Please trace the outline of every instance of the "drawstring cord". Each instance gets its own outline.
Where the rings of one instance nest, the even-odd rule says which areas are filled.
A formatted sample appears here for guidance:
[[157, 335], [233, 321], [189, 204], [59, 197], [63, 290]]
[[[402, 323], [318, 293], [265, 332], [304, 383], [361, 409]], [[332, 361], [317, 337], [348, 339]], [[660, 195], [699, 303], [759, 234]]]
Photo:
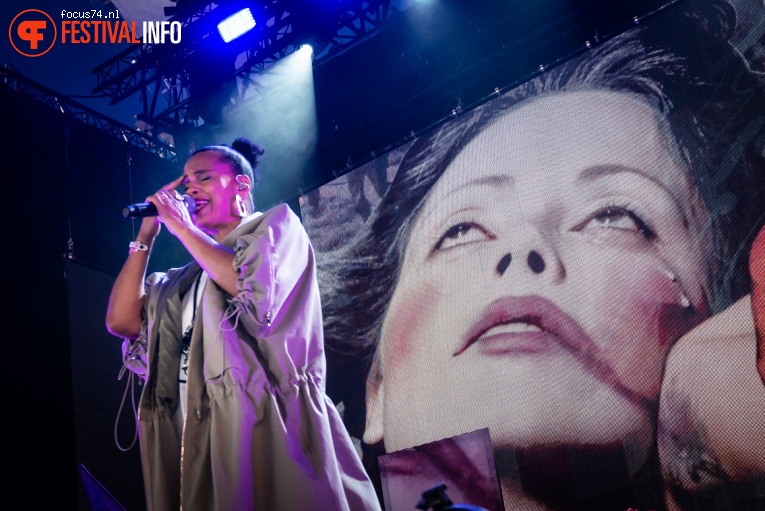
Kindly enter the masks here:
[[[118, 449], [124, 452], [128, 451], [133, 448], [138, 438], [138, 414], [136, 400], [135, 385], [137, 374], [132, 370], [128, 370], [128, 364], [135, 364], [135, 361], [139, 360], [140, 350], [142, 347], [139, 342], [133, 341], [134, 345], [127, 348], [126, 352], [123, 358], [123, 365], [118, 375], [118, 380], [122, 380], [127, 371], [127, 378], [125, 390], [117, 414], [114, 427], [114, 437], [115, 443]], [[131, 402], [133, 413], [135, 428], [133, 438], [131, 442], [127, 447], [123, 447], [120, 443], [118, 435], [119, 420], [123, 412], [128, 393], [130, 389]], [[138, 383], [140, 386], [140, 379]]]

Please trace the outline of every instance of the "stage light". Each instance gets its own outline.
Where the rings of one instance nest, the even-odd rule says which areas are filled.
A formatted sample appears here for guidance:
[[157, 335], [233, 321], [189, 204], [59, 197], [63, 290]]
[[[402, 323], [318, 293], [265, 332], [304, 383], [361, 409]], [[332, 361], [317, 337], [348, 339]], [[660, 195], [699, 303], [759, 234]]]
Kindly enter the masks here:
[[309, 56], [312, 58], [314, 54], [313, 48], [311, 44], [305, 43], [298, 48], [298, 52]]
[[218, 30], [223, 40], [227, 43], [239, 37], [255, 27], [256, 23], [252, 13], [249, 8], [245, 8], [226, 18], [217, 25]]

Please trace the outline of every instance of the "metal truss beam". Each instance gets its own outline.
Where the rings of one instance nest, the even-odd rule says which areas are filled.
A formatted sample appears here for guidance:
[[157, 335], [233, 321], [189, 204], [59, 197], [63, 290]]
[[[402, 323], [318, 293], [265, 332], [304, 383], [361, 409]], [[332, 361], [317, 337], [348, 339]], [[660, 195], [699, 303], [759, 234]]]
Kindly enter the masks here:
[[[308, 19], [302, 9], [312, 2], [297, 0], [272, 0], [262, 4], [258, 13], [259, 25], [253, 35], [246, 36], [233, 49], [236, 54], [231, 80], [236, 81], [236, 88], [230, 98], [231, 108], [236, 109], [259, 94], [258, 76], [279, 60], [292, 53], [312, 36], [322, 48], [315, 48], [314, 67], [341, 54], [347, 49], [372, 36], [386, 23], [393, 12], [399, 12], [391, 4], [390, 0], [338, 0], [329, 13], [311, 13], [322, 20]], [[115, 104], [137, 93], [141, 94], [143, 110], [138, 117], [157, 129], [174, 135], [196, 126], [199, 121], [199, 113], [194, 110], [194, 101], [205, 99], [193, 97], [189, 65], [194, 56], [202, 51], [202, 39], [215, 31], [215, 24], [210, 22], [211, 14], [222, 7], [226, 8], [226, 0], [200, 5], [196, 2], [169, 20], [182, 22], [183, 43], [179, 45], [165, 44], [137, 44], [92, 70], [97, 76], [97, 84], [92, 92], [109, 95]]]
[[[388, 22], [395, 10], [391, 10], [391, 1], [351, 1], [343, 3], [343, 9], [332, 18], [322, 41], [321, 34], [315, 42], [322, 46], [314, 56], [314, 67], [317, 67], [377, 33]], [[265, 47], [254, 47], [246, 49], [242, 56], [246, 59], [236, 70], [238, 95], [233, 100], [233, 110], [259, 95], [258, 75], [268, 70], [274, 63], [297, 50], [303, 43], [301, 28], [290, 23], [282, 28], [283, 32], [276, 35], [278, 39]]]
[[0, 87], [25, 94], [37, 102], [53, 109], [68, 117], [79, 121], [122, 140], [130, 145], [172, 161], [178, 160], [176, 150], [164, 140], [151, 134], [143, 132], [118, 122], [37, 83], [25, 77], [13, 69], [6, 66], [0, 66]]

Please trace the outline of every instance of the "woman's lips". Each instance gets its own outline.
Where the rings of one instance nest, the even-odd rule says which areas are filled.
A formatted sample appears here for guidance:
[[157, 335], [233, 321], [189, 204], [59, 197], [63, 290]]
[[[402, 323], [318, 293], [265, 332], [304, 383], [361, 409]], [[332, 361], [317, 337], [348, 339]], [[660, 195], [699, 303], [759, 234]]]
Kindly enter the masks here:
[[[556, 345], [555, 339], [549, 334], [541, 330], [522, 332], [512, 332], [504, 331], [500, 328], [495, 328], [479, 337], [478, 348], [482, 353], [488, 355], [549, 353]], [[526, 323], [511, 323], [511, 325], [522, 325]]]
[[197, 199], [195, 202], [195, 207], [194, 214], [198, 214], [198, 212], [208, 204], [208, 201], [203, 199]]
[[567, 314], [550, 301], [538, 296], [525, 296], [521, 297], [506, 297], [495, 300], [485, 308], [477, 321], [470, 327], [453, 356], [459, 355], [475, 344], [481, 353], [494, 356], [507, 355], [551, 354], [562, 350], [568, 352], [582, 363], [592, 375], [611, 387], [617, 392], [642, 407], [650, 407], [650, 400], [642, 396], [625, 386], [606, 360], [601, 359], [598, 347], [573, 318]]
[[567, 314], [550, 301], [538, 296], [525, 296], [523, 297], [504, 297], [496, 300], [486, 307], [479, 318], [468, 330], [454, 356], [459, 355], [475, 344], [482, 353], [491, 355], [548, 353], [562, 348], [581, 355], [592, 352], [595, 347], [594, 343], [573, 318]]

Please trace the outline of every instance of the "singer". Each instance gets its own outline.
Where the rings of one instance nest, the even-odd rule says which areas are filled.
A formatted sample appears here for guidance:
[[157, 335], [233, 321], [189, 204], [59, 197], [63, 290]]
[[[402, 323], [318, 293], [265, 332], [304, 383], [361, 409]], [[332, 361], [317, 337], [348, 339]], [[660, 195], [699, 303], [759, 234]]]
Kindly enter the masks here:
[[[143, 216], [136, 240], [130, 243], [127, 259], [115, 282], [108, 303], [106, 326], [110, 333], [123, 339], [124, 366], [144, 381], [138, 412], [141, 456], [148, 511], [206, 510], [381, 510], [379, 501], [335, 406], [325, 393], [325, 363], [321, 306], [313, 249], [298, 218], [285, 203], [262, 213], [255, 210], [252, 192], [258, 182], [258, 162], [264, 150], [242, 137], [231, 144], [204, 147], [191, 154], [181, 176], [146, 199], [156, 210], [155, 216]], [[193, 258], [186, 266], [146, 275], [151, 246], [163, 227], [183, 244]], [[179, 186], [193, 201], [194, 209], [174, 190]]]

